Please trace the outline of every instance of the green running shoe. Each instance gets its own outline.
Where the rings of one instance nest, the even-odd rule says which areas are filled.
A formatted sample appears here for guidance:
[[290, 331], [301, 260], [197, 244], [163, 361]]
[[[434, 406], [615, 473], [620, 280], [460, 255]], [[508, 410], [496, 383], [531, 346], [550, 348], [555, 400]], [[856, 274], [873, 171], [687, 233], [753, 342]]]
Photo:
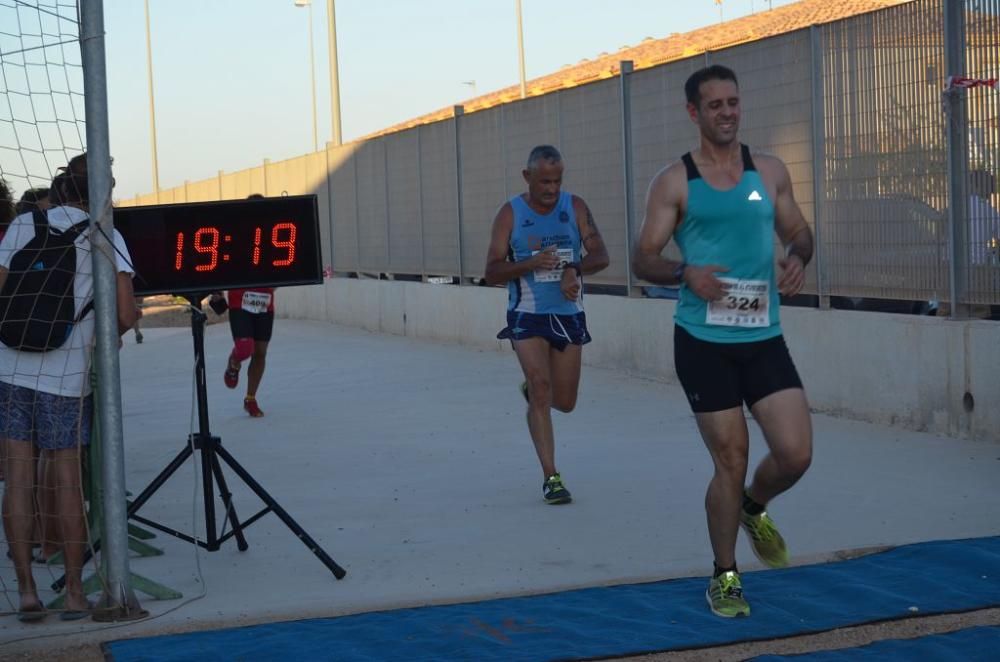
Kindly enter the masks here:
[[565, 487], [562, 482], [560, 474], [556, 473], [548, 477], [543, 484], [543, 497], [546, 503], [553, 505], [564, 504], [570, 503], [572, 499], [570, 492]]
[[789, 556], [785, 542], [778, 531], [774, 522], [764, 510], [759, 515], [750, 515], [741, 509], [740, 518], [741, 526], [747, 534], [750, 540], [751, 547], [756, 557], [764, 564], [772, 568], [779, 568], [786, 567], [789, 562]]
[[711, 579], [706, 594], [706, 598], [711, 610], [715, 615], [726, 618], [745, 617], [750, 615], [750, 608], [743, 595], [740, 577], [736, 571], [727, 571], [716, 577]]

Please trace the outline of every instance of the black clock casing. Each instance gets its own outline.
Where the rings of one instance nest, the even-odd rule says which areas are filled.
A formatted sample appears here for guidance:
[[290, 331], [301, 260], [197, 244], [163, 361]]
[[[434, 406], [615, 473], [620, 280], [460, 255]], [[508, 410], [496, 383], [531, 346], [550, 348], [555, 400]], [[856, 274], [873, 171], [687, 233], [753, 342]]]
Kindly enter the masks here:
[[114, 224], [125, 240], [135, 269], [134, 287], [136, 295], [202, 293], [236, 288], [289, 286], [321, 283], [323, 278], [316, 195], [115, 208]]

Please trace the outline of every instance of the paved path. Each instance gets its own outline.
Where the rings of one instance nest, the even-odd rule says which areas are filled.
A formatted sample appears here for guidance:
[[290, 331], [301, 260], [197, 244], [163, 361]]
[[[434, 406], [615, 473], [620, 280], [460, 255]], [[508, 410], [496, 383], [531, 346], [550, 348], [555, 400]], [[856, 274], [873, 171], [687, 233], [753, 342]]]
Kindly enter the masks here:
[[[681, 392], [677, 386], [631, 378], [621, 373], [585, 367], [578, 409], [570, 415], [555, 414], [558, 465], [575, 497], [572, 506], [552, 507], [541, 502], [541, 473], [525, 428], [519, 370], [512, 352], [494, 353], [378, 335], [326, 323], [278, 320], [259, 401], [268, 416], [252, 420], [241, 411], [242, 392], [225, 389], [221, 378], [230, 341], [226, 325], [211, 325], [206, 332], [211, 429], [235, 457], [349, 574], [339, 582], [272, 513], [246, 530], [250, 550], [240, 553], [232, 540], [213, 554], [162, 534], [152, 541], [167, 552], [162, 557], [132, 559], [133, 571], [182, 591], [184, 599], [159, 602], [137, 595], [153, 617], [111, 630], [92, 621], [24, 626], [11, 617], [0, 618], [0, 642], [46, 635], [0, 648], [0, 654], [155, 633], [562, 590], [567, 588], [707, 574], [711, 563], [702, 501], [711, 466]], [[994, 443], [952, 439], [817, 415], [814, 467], [792, 493], [771, 507], [798, 563], [826, 558], [837, 551], [926, 540], [995, 535], [1000, 527], [1000, 446]], [[193, 354], [189, 328], [149, 329], [141, 346], [128, 335], [122, 358], [128, 489], [137, 494], [182, 449], [192, 424]], [[142, 510], [143, 516], [185, 531], [204, 513], [194, 461], [187, 461]], [[247, 517], [259, 509], [259, 501], [227, 470], [240, 516]], [[759, 567], [741, 537], [737, 558], [744, 569]], [[0, 565], [7, 598], [16, 598], [12, 567]], [[752, 463], [762, 456], [763, 443], [755, 431], [752, 441]], [[48, 570], [35, 571], [42, 585], [50, 583]]]

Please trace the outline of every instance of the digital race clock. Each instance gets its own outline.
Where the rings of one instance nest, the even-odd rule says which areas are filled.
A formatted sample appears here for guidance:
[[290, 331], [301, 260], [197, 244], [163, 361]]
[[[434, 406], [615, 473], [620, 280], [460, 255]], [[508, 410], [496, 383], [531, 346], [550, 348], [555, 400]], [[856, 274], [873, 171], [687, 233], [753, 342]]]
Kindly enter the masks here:
[[320, 239], [316, 195], [230, 201], [115, 208], [114, 225], [123, 237], [131, 255], [135, 272], [134, 287], [136, 295], [195, 293], [207, 293], [226, 289], [314, 284], [322, 282]]

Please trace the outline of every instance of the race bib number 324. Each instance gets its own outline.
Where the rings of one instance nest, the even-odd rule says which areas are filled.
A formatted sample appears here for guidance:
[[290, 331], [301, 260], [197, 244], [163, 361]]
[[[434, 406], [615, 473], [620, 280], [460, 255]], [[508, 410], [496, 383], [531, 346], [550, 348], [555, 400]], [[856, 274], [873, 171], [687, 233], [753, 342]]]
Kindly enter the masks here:
[[744, 280], [720, 277], [725, 293], [720, 300], [709, 302], [707, 306], [706, 324], [726, 326], [756, 328], [769, 326], [770, 320], [768, 305], [769, 301], [769, 282], [764, 280]]

